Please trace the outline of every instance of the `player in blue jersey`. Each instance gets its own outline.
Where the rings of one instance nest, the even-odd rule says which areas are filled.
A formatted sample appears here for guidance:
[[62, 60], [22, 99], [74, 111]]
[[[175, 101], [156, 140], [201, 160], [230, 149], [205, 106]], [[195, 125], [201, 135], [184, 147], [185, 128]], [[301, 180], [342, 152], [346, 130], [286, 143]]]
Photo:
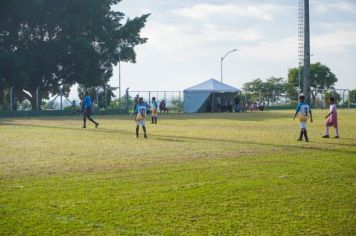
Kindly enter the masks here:
[[152, 97], [151, 108], [152, 113], [151, 116], [152, 120], [152, 124], [157, 124], [157, 118], [158, 108], [158, 104], [155, 97]]
[[147, 138], [145, 123], [145, 119], [147, 112], [147, 105], [143, 102], [143, 98], [141, 97], [140, 97], [136, 106], [135, 107], [135, 112], [134, 110], [136, 125], [136, 137], [139, 138], [139, 128], [141, 125], [144, 132], [144, 138]]
[[300, 132], [300, 136], [298, 140], [298, 141], [302, 141], [303, 135], [304, 135], [306, 143], [307, 142], [309, 141], [307, 133], [307, 128], [306, 123], [310, 115], [310, 121], [313, 122], [313, 119], [311, 110], [308, 104], [305, 103], [305, 98], [302, 94], [299, 98], [299, 102], [296, 109], [296, 112], [293, 119], [295, 119], [298, 114], [299, 114], [300, 124], [301, 131]]
[[93, 101], [91, 96], [87, 95], [86, 95], [83, 100], [82, 103], [84, 107], [83, 116], [83, 128], [86, 128], [86, 120], [87, 118], [92, 122], [95, 124], [95, 128], [96, 128], [100, 125], [90, 117], [92, 112], [93, 106]]

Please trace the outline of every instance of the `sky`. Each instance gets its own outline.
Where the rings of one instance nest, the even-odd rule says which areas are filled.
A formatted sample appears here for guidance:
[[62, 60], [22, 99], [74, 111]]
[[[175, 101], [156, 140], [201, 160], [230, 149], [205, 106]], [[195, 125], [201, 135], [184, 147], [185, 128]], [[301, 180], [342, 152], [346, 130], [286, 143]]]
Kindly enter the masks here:
[[[122, 12], [130, 18], [144, 14], [151, 13], [146, 26], [142, 32], [142, 36], [148, 38], [147, 43], [136, 47], [137, 59], [136, 64], [121, 63], [122, 91], [128, 87], [132, 90], [175, 90], [179, 91], [211, 78], [220, 79], [220, 58], [227, 52], [235, 48], [239, 50], [225, 58], [223, 65], [223, 82], [239, 88], [246, 82], [259, 78], [264, 80], [272, 76], [287, 78], [288, 69], [298, 65], [298, 0], [272, 0], [268, 1], [256, 0], [124, 0], [112, 8]], [[356, 88], [356, 0], [310, 0], [311, 42], [311, 63], [320, 62], [328, 66], [338, 77], [337, 88]], [[118, 87], [118, 67], [114, 67], [114, 75], [111, 79], [110, 84]]]

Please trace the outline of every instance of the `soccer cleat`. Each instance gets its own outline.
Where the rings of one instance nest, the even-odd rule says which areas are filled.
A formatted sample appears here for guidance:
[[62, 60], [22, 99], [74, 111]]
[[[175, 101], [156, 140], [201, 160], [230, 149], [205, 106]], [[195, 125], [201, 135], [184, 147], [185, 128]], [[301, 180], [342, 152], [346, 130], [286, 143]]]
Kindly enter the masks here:
[[98, 128], [99, 124], [100, 123], [96, 123], [95, 126], [95, 128]]
[[86, 128], [86, 126], [81, 127], [84, 128]]
[[302, 141], [302, 139], [300, 138], [298, 139], [296, 140], [298, 141]]
[[147, 138], [147, 136], [148, 135], [144, 134], [144, 138]]
[[323, 138], [329, 138], [329, 135], [325, 135], [323, 136], [321, 137]]
[[340, 137], [338, 136], [333, 137], [336, 139], [337, 139]]

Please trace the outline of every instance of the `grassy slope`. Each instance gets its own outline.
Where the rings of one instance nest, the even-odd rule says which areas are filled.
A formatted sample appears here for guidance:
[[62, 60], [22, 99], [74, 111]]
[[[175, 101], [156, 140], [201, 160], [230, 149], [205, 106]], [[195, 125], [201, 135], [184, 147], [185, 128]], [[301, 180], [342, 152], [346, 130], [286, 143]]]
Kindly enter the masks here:
[[157, 126], [148, 125], [149, 139], [135, 139], [133, 120], [122, 117], [98, 117], [101, 128], [82, 130], [80, 118], [64, 118], [0, 120], [0, 235], [19, 234], [35, 235], [42, 234], [103, 234], [144, 235], [179, 234], [187, 235], [204, 234], [338, 234], [347, 235], [356, 234], [356, 130], [355, 111], [341, 110], [339, 115], [342, 140], [322, 140], [324, 111], [316, 111], [314, 124], [309, 125], [310, 144], [295, 141], [298, 135], [298, 123], [291, 120], [292, 111], [235, 114], [193, 115], [169, 115], [160, 120]]

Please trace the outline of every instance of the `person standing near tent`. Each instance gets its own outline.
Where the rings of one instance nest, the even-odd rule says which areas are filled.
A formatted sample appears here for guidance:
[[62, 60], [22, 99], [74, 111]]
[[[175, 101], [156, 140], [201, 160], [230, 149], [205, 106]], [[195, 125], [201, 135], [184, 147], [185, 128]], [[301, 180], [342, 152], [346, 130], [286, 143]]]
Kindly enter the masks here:
[[234, 101], [235, 103], [235, 112], [240, 112], [241, 108], [240, 107], [240, 103], [241, 101], [239, 95], [237, 94]]
[[91, 118], [91, 116], [93, 109], [93, 100], [91, 96], [87, 95], [86, 95], [82, 103], [84, 105], [83, 120], [83, 127], [81, 128], [86, 128], [86, 120], [87, 118], [92, 122], [95, 124], [95, 128], [97, 128], [99, 125], [99, 123], [98, 123]]
[[157, 124], [157, 115], [158, 105], [155, 97], [152, 97], [151, 108], [152, 113], [151, 116], [152, 120], [152, 124]]
[[221, 112], [222, 102], [220, 97], [217, 97], [217, 112]]

